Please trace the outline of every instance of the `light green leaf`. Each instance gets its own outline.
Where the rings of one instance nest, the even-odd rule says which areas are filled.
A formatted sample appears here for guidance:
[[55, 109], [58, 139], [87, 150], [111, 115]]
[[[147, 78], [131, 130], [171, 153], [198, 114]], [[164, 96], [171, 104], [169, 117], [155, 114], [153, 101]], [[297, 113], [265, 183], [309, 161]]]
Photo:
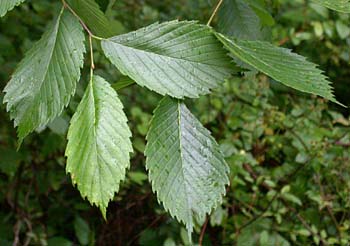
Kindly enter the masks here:
[[159, 24], [157, 23], [130, 33], [125, 34], [102, 41], [102, 47], [105, 54], [118, 69], [125, 75], [127, 75], [137, 83], [163, 95], [170, 95], [177, 98], [189, 97], [196, 98], [200, 95], [208, 94], [212, 88], [216, 87], [234, 72], [230, 61], [221, 45], [212, 33], [212, 31], [209, 27], [190, 21], [172, 21]]
[[25, 1], [26, 0], [1, 0], [0, 3], [0, 17], [3, 17], [6, 13], [14, 8], [14, 7], [19, 5]]
[[346, 13], [350, 13], [350, 0], [311, 0], [314, 2], [330, 9], [340, 12]]
[[28, 52], [12, 76], [10, 81], [4, 90], [6, 94], [3, 101], [7, 104], [7, 110], [14, 121], [15, 126], [18, 126], [18, 133], [19, 141], [22, 142], [23, 138], [31, 132], [44, 126], [61, 114], [65, 106], [67, 106], [71, 97], [75, 92], [76, 84], [80, 77], [80, 69], [83, 64], [83, 54], [85, 50], [84, 41], [84, 37], [81, 26], [75, 17], [62, 9], [56, 20], [47, 30], [42, 37]]
[[112, 28], [112, 24], [107, 18], [104, 13], [100, 10], [100, 6], [93, 0], [68, 0], [68, 3], [71, 7], [87, 25], [95, 35], [98, 35], [107, 38], [112, 36], [116, 34]]
[[336, 29], [338, 34], [341, 39], [346, 39], [350, 34], [350, 29], [346, 24], [345, 25], [342, 21], [338, 20], [336, 22]]
[[307, 61], [304, 57], [293, 53], [288, 49], [277, 47], [267, 42], [259, 41], [248, 41], [236, 39], [230, 39], [221, 34], [217, 33], [217, 36], [227, 49], [236, 57], [245, 62], [276, 80], [288, 86], [301, 91], [318, 95], [330, 100], [330, 101], [337, 102], [333, 94], [332, 87], [323, 72], [317, 68], [317, 65]]
[[282, 193], [282, 197], [286, 200], [296, 204], [300, 206], [302, 206], [302, 201], [296, 196], [292, 194], [288, 193], [284, 193], [283, 195]]
[[91, 80], [79, 105], [71, 121], [71, 125], [68, 132], [68, 142], [66, 150], [67, 162], [66, 171], [71, 174], [73, 183], [76, 184], [82, 196], [87, 198], [91, 203], [97, 205], [100, 209], [104, 217], [106, 217], [106, 209], [110, 200], [114, 197], [114, 193], [118, 191], [120, 183], [125, 177], [125, 172], [129, 165], [130, 152], [132, 152], [132, 147], [130, 139], [131, 133], [127, 124], [127, 119], [123, 111], [123, 106], [114, 89], [102, 77], [94, 76]]
[[261, 25], [259, 17], [257, 15], [249, 5], [243, 0], [225, 0], [218, 14], [218, 30], [222, 33], [238, 38], [246, 39], [251, 40], [262, 39]]
[[171, 215], [184, 223], [190, 234], [193, 230], [194, 220], [204, 220], [206, 214], [222, 202], [222, 195], [225, 194], [225, 185], [229, 183], [228, 176], [229, 169], [223, 157], [215, 140], [210, 134], [190, 112], [182, 101], [168, 97], [165, 97], [156, 108], [147, 137], [147, 144], [145, 152], [146, 158], [146, 167], [149, 171], [149, 178], [152, 184], [153, 190], [157, 193], [158, 201], [163, 203], [165, 209], [169, 211]]
[[210, 225], [214, 227], [215, 226], [219, 226], [223, 224], [224, 219], [228, 217], [228, 212], [220, 206], [218, 206], [211, 215], [210, 218]]

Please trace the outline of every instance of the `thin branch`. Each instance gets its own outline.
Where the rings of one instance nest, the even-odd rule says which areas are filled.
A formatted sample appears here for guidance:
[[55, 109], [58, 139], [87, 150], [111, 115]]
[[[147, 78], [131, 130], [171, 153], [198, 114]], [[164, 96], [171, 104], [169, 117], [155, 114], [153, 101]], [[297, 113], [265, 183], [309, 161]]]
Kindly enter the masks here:
[[328, 242], [323, 239], [319, 234], [320, 233], [315, 233], [312, 229], [308, 223], [300, 214], [294, 207], [289, 206], [286, 200], [282, 199], [281, 200], [286, 207], [295, 214], [297, 218], [310, 233], [313, 237], [317, 237], [323, 245], [329, 245]]
[[269, 203], [264, 209], [262, 212], [255, 216], [250, 220], [238, 228], [237, 231], [239, 232], [244, 228], [256, 221], [264, 215], [271, 207], [274, 201], [275, 201], [279, 194], [277, 191], [274, 196], [272, 198]]
[[90, 51], [91, 67], [91, 72], [90, 70], [91, 74], [91, 78], [93, 74], [93, 70], [95, 69], [94, 59], [93, 50], [92, 40], [92, 37], [93, 36], [89, 35], [89, 41]]
[[199, 246], [202, 246], [203, 244], [202, 245], [204, 237], [207, 226], [209, 219], [208, 215], [205, 222], [206, 223], [204, 223], [200, 234], [199, 241]]
[[292, 135], [296, 137], [298, 141], [302, 144], [303, 148], [309, 153], [311, 152], [309, 147], [307, 145], [305, 141], [291, 128], [286, 127], [288, 128], [287, 129]]
[[64, 8], [68, 9], [79, 21], [83, 27], [89, 35], [91, 37], [98, 40], [104, 40], [104, 38], [99, 37], [93, 34], [90, 29], [89, 29], [85, 23], [80, 17], [69, 5], [65, 0], [62, 0], [62, 5], [63, 3]]
[[[287, 200], [282, 197], [276, 195], [281, 193], [277, 192], [276, 192], [275, 196], [270, 202], [267, 208], [260, 214], [256, 217], [255, 217], [250, 221], [248, 221], [248, 223], [244, 225], [240, 228], [241, 230], [244, 226], [245, 227], [255, 221], [267, 211], [271, 205], [275, 198], [280, 198], [280, 200], [284, 205], [286, 207], [291, 211], [294, 212], [297, 218], [303, 225], [313, 236], [318, 238], [322, 244], [323, 245], [330, 245], [318, 234], [320, 233], [315, 233], [307, 222], [294, 207], [290, 206], [289, 205]], [[246, 169], [254, 180], [257, 180], [258, 176], [253, 170]], [[268, 184], [264, 182], [260, 185], [270, 190], [274, 189]]]
[[210, 26], [211, 23], [216, 14], [220, 7], [223, 2], [223, 0], [219, 0], [218, 3], [215, 8], [209, 20], [208, 21], [207, 26]]
[[103, 40], [103, 38], [99, 37], [94, 35], [84, 22], [80, 17], [69, 5], [65, 0], [62, 0], [63, 7], [67, 9], [78, 19], [82, 26], [88, 34], [89, 38], [90, 54], [91, 64], [90, 75], [92, 80], [93, 72], [94, 68], [95, 69], [94, 59], [93, 52], [92, 38], [99, 40]]
[[334, 225], [336, 229], [337, 233], [338, 240], [340, 245], [341, 245], [341, 233], [339, 225], [333, 213], [332, 209], [329, 205], [326, 200], [327, 200], [326, 197], [323, 186], [322, 185], [319, 173], [317, 173], [316, 176], [316, 180], [319, 186], [322, 200], [326, 201], [325, 202], [325, 205], [328, 213], [331, 218]]
[[19, 236], [22, 223], [21, 219], [20, 221], [19, 219], [14, 226], [13, 231], [14, 229], [14, 240], [12, 246], [16, 246], [20, 244], [20, 241]]

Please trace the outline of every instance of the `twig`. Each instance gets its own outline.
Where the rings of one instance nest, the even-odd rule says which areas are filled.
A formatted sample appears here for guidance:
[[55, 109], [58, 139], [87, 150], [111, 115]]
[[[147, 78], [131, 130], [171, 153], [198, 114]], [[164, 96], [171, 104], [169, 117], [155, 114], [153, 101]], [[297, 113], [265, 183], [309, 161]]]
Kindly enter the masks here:
[[338, 141], [334, 143], [336, 144], [334, 145], [336, 145], [343, 147], [347, 147], [345, 148], [350, 147], [350, 143], [345, 143]]
[[[309, 225], [302, 216], [298, 213], [296, 209], [290, 206], [289, 207], [288, 201], [283, 198], [284, 197], [279, 197], [281, 201], [284, 205], [286, 207], [290, 210], [295, 213], [295, 214], [298, 219], [304, 226], [313, 236], [318, 238], [322, 244], [323, 245], [329, 245], [318, 233], [314, 233]], [[264, 211], [260, 214], [244, 225], [239, 229], [241, 229], [245, 227], [255, 221], [259, 218], [268, 210], [272, 203], [275, 198], [277, 198], [279, 193], [277, 191], [275, 195], [271, 201], [265, 211]], [[250, 169], [247, 170], [253, 179], [255, 180], [258, 178], [258, 174], [257, 176], [252, 169], [248, 170]], [[263, 182], [261, 185], [269, 190], [273, 190], [274, 189], [267, 184], [268, 183]]]
[[276, 192], [272, 199], [271, 199], [269, 203], [262, 212], [255, 216], [250, 220], [236, 230], [239, 232], [244, 228], [248, 226], [260, 218], [269, 210], [273, 203], [276, 199], [277, 198], [279, 193], [277, 192]]
[[296, 168], [295, 168], [293, 172], [288, 174], [287, 176], [278, 180], [278, 183], [280, 183], [284, 184], [289, 183], [290, 180], [294, 177], [303, 169], [312, 161], [317, 157], [317, 154], [315, 154], [312, 156], [307, 160], [303, 163], [302, 163]]
[[289, 130], [291, 134], [295, 136], [302, 145], [305, 150], [310, 153], [311, 152], [310, 149], [302, 138], [291, 128], [287, 128], [287, 130]]
[[210, 18], [207, 23], [207, 26], [210, 26], [211, 23], [216, 14], [220, 7], [223, 2], [223, 0], [219, 0], [218, 3], [215, 8]]
[[[341, 233], [339, 225], [332, 211], [332, 209], [326, 202], [325, 205], [326, 208], [328, 213], [332, 220], [334, 225], [336, 228], [338, 240], [340, 245], [341, 245]], [[326, 200], [326, 196], [322, 185], [319, 173], [317, 173], [316, 176], [316, 180], [320, 188], [320, 191], [322, 200]]]
[[287, 201], [283, 199], [281, 199], [284, 205], [290, 210], [295, 213], [295, 214], [297, 218], [303, 225], [313, 236], [318, 238], [322, 244], [323, 245], [330, 245], [317, 233], [315, 233], [303, 217], [298, 213], [296, 209], [288, 205]]
[[161, 220], [165, 217], [164, 213], [163, 215], [157, 216], [150, 224], [134, 237], [129, 241], [131, 242], [128, 242], [128, 245], [134, 245], [134, 243], [137, 239], [138, 238], [139, 238], [142, 233], [143, 232], [148, 229], [153, 227], [155, 225]]
[[79, 21], [83, 27], [89, 35], [91, 37], [98, 40], [104, 40], [104, 38], [99, 37], [93, 34], [91, 31], [80, 17], [69, 5], [65, 0], [62, 0], [63, 7], [69, 10]]
[[18, 220], [14, 226], [14, 241], [12, 245], [15, 246], [19, 245], [20, 243], [19, 235], [22, 223], [21, 220]]
[[93, 70], [95, 69], [94, 59], [93, 50], [92, 40], [92, 37], [93, 36], [89, 35], [89, 39], [90, 51], [91, 67], [91, 78], [93, 74]]
[[202, 246], [203, 244], [202, 245], [204, 237], [207, 226], [209, 219], [208, 215], [205, 222], [206, 223], [204, 223], [200, 234], [199, 241], [199, 246]]
[[82, 26], [88, 34], [89, 38], [90, 53], [91, 65], [90, 74], [92, 79], [93, 74], [93, 70], [95, 69], [94, 59], [93, 52], [92, 38], [99, 40], [105, 40], [102, 38], [94, 35], [84, 22], [80, 17], [69, 5], [65, 0], [62, 0], [63, 7], [67, 9], [78, 19]]

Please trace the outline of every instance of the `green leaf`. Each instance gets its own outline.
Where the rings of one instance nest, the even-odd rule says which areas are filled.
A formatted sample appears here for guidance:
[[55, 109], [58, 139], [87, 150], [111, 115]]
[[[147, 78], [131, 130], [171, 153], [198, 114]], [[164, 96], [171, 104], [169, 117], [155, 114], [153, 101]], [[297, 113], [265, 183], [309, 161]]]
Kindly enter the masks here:
[[112, 28], [112, 24], [101, 10], [99, 5], [93, 0], [68, 0], [68, 3], [71, 7], [91, 30], [94, 34], [106, 38], [110, 37], [116, 34]]
[[169, 211], [172, 216], [183, 222], [186, 226], [187, 230], [191, 233], [193, 229], [195, 219], [200, 220], [204, 220], [206, 214], [222, 202], [222, 195], [225, 194], [225, 185], [229, 183], [228, 176], [229, 169], [223, 157], [215, 140], [210, 134], [190, 112], [182, 101], [168, 97], [165, 97], [159, 104], [155, 111], [147, 137], [147, 144], [145, 152], [146, 158], [146, 167], [149, 171], [149, 178], [152, 184], [153, 190], [157, 193], [158, 201], [162, 202], [165, 209]]
[[196, 98], [201, 95], [210, 93], [210, 89], [217, 87], [224, 79], [229, 77], [233, 70], [232, 64], [227, 56], [225, 51], [212, 33], [210, 28], [192, 21], [172, 21], [159, 24], [157, 23], [130, 33], [118, 36], [102, 41], [102, 47], [105, 54], [118, 69], [125, 75], [127, 75], [137, 83], [163, 95], [170, 95], [177, 98], [189, 97]]
[[84, 37], [81, 26], [75, 17], [62, 9], [55, 22], [46, 31], [41, 39], [30, 49], [12, 76], [11, 80], [4, 89], [6, 93], [4, 100], [7, 105], [7, 110], [14, 121], [15, 126], [18, 126], [18, 135], [20, 144], [24, 137], [34, 130], [41, 128], [61, 114], [65, 106], [67, 106], [71, 97], [75, 92], [76, 84], [80, 77], [80, 69], [83, 65], [83, 53], [85, 52]]
[[135, 82], [127, 76], [124, 76], [120, 78], [116, 83], [112, 84], [112, 87], [116, 90], [118, 91], [119, 90], [127, 87], [134, 84]]
[[267, 26], [271, 26], [275, 24], [275, 20], [274, 19], [268, 11], [268, 10], [265, 9], [265, 2], [263, 2], [259, 0], [246, 0], [246, 1], [249, 5], [255, 12], [259, 17], [262, 24]]
[[72, 246], [73, 244], [72, 242], [67, 239], [66, 239], [62, 237], [54, 237], [47, 240], [47, 246]]
[[19, 5], [25, 1], [26, 0], [1, 0], [0, 3], [0, 17], [3, 17], [6, 13], [14, 8], [14, 7]]
[[312, 1], [325, 7], [336, 11], [346, 13], [350, 13], [350, 0], [312, 0]]
[[90, 232], [90, 228], [87, 222], [81, 218], [82, 217], [77, 216], [74, 221], [74, 228], [76, 236], [78, 239], [80, 244], [83, 245], [88, 245], [89, 243]]
[[14, 149], [7, 147], [8, 148], [0, 147], [0, 172], [4, 173], [10, 177], [12, 178], [15, 174], [20, 163], [23, 159], [22, 155]]
[[218, 14], [218, 30], [222, 33], [238, 38], [247, 39], [251, 40], [262, 39], [261, 25], [259, 17], [257, 15], [249, 5], [243, 0], [225, 0]]
[[289, 49], [277, 47], [267, 42], [259, 41], [248, 41], [236, 39], [230, 39], [221, 34], [217, 33], [217, 36], [227, 49], [236, 57], [245, 62], [276, 80], [288, 86], [301, 91], [318, 95], [337, 103], [338, 103], [335, 98], [330, 83], [324, 75], [322, 71], [318, 69], [316, 64], [306, 61], [305, 57], [292, 53]]
[[346, 39], [350, 34], [350, 28], [340, 20], [337, 20], [336, 23], [336, 29], [338, 34], [341, 39]]
[[82, 196], [87, 198], [91, 203], [97, 205], [100, 209], [104, 217], [106, 217], [106, 209], [110, 200], [114, 197], [114, 193], [118, 191], [120, 183], [125, 177], [125, 172], [129, 165], [130, 152], [132, 152], [132, 147], [130, 139], [131, 133], [127, 124], [127, 119], [123, 111], [123, 106], [114, 89], [102, 78], [97, 76], [93, 76], [77, 109], [71, 121], [71, 125], [68, 132], [68, 142], [66, 150], [67, 162], [66, 171], [71, 174], [73, 183], [77, 185]]

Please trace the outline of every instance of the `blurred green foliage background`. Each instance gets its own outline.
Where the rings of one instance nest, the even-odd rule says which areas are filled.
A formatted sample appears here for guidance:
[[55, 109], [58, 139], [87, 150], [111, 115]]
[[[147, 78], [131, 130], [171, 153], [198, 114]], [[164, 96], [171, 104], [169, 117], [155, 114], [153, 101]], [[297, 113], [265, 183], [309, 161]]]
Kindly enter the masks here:
[[[266, 76], [251, 72], [247, 72], [227, 82], [209, 96], [205, 96], [188, 103], [194, 113], [218, 140], [231, 170], [231, 184], [223, 203], [204, 221], [198, 222], [194, 242], [202, 241], [204, 245], [235, 245], [239, 246], [262, 245], [349, 245], [350, 239], [350, 124], [349, 111], [316, 97], [300, 93], [269, 80]], [[84, 70], [76, 95], [63, 115], [38, 134], [31, 134], [17, 152], [15, 130], [4, 105], [0, 105], [0, 245], [165, 245], [189, 245], [187, 234], [183, 226], [170, 217], [158, 203], [148, 183], [144, 157], [145, 137], [153, 110], [160, 99], [158, 95], [145, 89], [132, 85], [119, 90], [133, 134], [134, 153], [127, 178], [108, 210], [108, 221], [104, 221], [98, 210], [82, 199], [65, 172], [65, 138], [70, 118], [81, 98], [88, 78], [88, 71]], [[350, 22], [349, 15], [337, 13], [306, 1], [271, 0], [266, 2], [267, 9], [274, 18], [273, 22], [262, 19], [263, 27], [268, 29], [266, 37], [275, 44], [290, 48], [320, 65], [333, 82], [337, 99], [345, 105], [350, 105]], [[60, 6], [60, 1], [28, 0], [0, 20], [0, 85], [3, 89], [23, 55], [41, 35]], [[186, 20], [196, 19], [205, 25], [216, 3], [214, 0], [117, 0], [99, 0], [99, 5], [113, 23], [111, 27], [116, 34], [124, 33], [155, 22], [175, 19]], [[119, 89], [125, 79], [101, 54], [99, 44], [95, 42], [96, 71]]]

